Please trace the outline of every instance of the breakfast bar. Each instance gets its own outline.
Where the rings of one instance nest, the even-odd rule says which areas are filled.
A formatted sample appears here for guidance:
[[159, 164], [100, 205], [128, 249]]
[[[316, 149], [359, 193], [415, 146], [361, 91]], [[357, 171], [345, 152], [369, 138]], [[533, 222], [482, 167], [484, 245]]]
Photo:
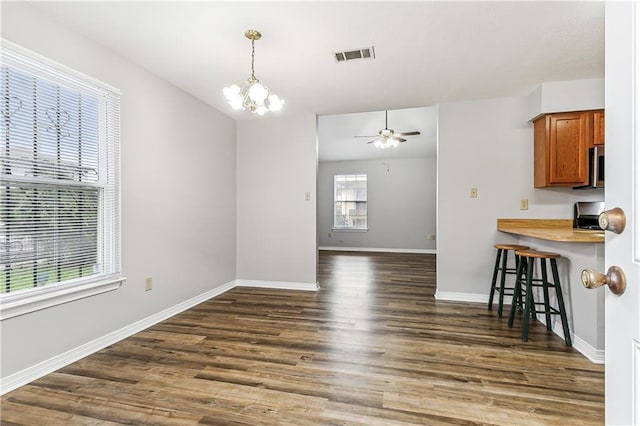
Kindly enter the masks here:
[[527, 237], [532, 237], [545, 240], [561, 242], [586, 243], [604, 243], [604, 231], [598, 230], [577, 229], [573, 228], [573, 221], [569, 219], [498, 219], [497, 226], [499, 231]]
[[[574, 347], [592, 361], [600, 363], [604, 362], [604, 289], [585, 289], [580, 280], [581, 270], [588, 269], [604, 270], [604, 232], [600, 230], [574, 229], [572, 219], [522, 219], [500, 218], [497, 221], [497, 230], [512, 237], [514, 243], [529, 246], [537, 250], [555, 252], [563, 257], [557, 261], [562, 284], [569, 325], [573, 337]], [[555, 333], [562, 337], [561, 322], [553, 320], [552, 326]]]

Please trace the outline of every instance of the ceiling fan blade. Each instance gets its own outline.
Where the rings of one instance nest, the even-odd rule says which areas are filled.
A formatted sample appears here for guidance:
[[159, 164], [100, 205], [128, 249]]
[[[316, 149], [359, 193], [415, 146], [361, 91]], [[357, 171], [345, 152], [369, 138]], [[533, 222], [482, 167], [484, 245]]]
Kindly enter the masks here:
[[389, 139], [395, 140], [399, 142], [405, 142], [406, 140], [406, 139], [396, 136], [394, 136]]
[[366, 143], [369, 144], [373, 143], [377, 140], [379, 139], [374, 139]]
[[377, 136], [375, 135], [358, 135], [353, 137], [357, 138], [374, 138]]
[[411, 136], [418, 135], [422, 134], [418, 131], [413, 131], [409, 132], [404, 132], [397, 134], [400, 136]]

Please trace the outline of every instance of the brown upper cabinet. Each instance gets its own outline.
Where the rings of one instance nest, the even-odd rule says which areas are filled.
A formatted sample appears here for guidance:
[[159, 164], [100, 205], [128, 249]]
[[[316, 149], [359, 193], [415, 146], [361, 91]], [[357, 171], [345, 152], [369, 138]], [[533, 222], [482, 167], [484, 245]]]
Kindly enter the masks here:
[[545, 114], [534, 120], [534, 187], [540, 187], [569, 186], [567, 187], [586, 185], [589, 181], [588, 159], [590, 147], [604, 144], [604, 110], [587, 111]]
[[593, 133], [592, 146], [603, 146], [605, 141], [604, 129], [605, 127], [605, 121], [604, 110], [592, 111], [592, 115]]

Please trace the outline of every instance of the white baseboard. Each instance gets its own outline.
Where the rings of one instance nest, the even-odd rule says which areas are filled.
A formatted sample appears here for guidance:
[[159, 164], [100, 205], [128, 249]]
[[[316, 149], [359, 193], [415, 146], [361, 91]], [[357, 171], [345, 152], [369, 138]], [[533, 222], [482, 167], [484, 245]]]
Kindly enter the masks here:
[[[436, 300], [447, 301], [478, 303], [488, 304], [489, 298], [489, 294], [466, 293], [452, 292], [443, 292], [436, 290], [435, 296]], [[512, 295], [505, 295], [503, 301], [503, 309], [509, 309], [512, 302]], [[499, 295], [497, 293], [494, 295], [493, 304], [494, 308], [497, 309]]]
[[[586, 342], [577, 336], [572, 333], [572, 339], [573, 347], [582, 354], [593, 363], [598, 364], [605, 364], [605, 350], [597, 349]], [[554, 327], [554, 332], [562, 337], [563, 336], [556, 332]]]
[[361, 247], [325, 246], [319, 246], [317, 250], [330, 251], [344, 251], [367, 252], [378, 252], [401, 253], [408, 253], [431, 254], [437, 254], [437, 249], [410, 249], [388, 248], [369, 248]]
[[476, 303], [482, 303], [487, 304], [489, 298], [488, 294], [471, 293], [451, 292], [443, 292], [437, 289], [435, 295], [436, 300], [445, 301], [465, 302]]
[[313, 283], [275, 281], [253, 280], [237, 279], [234, 284], [239, 287], [253, 287], [286, 290], [315, 291], [319, 291], [319, 285], [317, 282]]
[[0, 395], [4, 394], [64, 367], [104, 348], [188, 309], [211, 298], [219, 295], [235, 287], [236, 283], [232, 281], [215, 288], [141, 320], [56, 356], [8, 376], [1, 380], [0, 387]]
[[[583, 355], [593, 363], [598, 364], [605, 364], [605, 350], [597, 349], [578, 336], [571, 332], [572, 347]], [[564, 333], [561, 321], [552, 321], [552, 331], [557, 335], [564, 340]], [[538, 314], [538, 321], [546, 326], [546, 319], [543, 314]]]

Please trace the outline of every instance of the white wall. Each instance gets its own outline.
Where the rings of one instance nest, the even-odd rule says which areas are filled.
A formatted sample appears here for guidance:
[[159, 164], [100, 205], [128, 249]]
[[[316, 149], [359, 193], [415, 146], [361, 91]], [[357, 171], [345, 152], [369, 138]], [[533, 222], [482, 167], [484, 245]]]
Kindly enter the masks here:
[[[312, 114], [295, 117], [262, 119], [237, 122], [237, 278], [243, 280], [254, 280], [309, 284], [316, 282], [316, 177], [317, 163], [316, 118]], [[309, 200], [305, 200], [305, 192], [309, 192]]]
[[[436, 234], [436, 158], [419, 158], [349, 161], [323, 162], [319, 163], [318, 181], [318, 216], [319, 246], [324, 247], [341, 247], [409, 249], [436, 249], [435, 240], [427, 240], [427, 234]], [[339, 174], [355, 174], [362, 173], [367, 174], [367, 182], [368, 232], [333, 231], [333, 176]]]
[[[111, 52], [42, 16], [28, 4], [2, 2], [2, 36], [23, 46], [121, 89], [122, 93], [122, 225], [123, 273], [128, 278], [119, 290], [2, 321], [1, 375], [5, 377], [233, 280], [236, 272], [235, 229], [235, 125], [233, 120]], [[144, 292], [144, 279], [147, 275], [153, 277], [154, 289]]]
[[[574, 201], [603, 201], [603, 190], [575, 190], [568, 188], [554, 188], [534, 189], [533, 184], [533, 125], [527, 121], [528, 103], [525, 97], [504, 98], [443, 104], [439, 106], [438, 141], [438, 250], [437, 274], [438, 293], [481, 300], [488, 294], [495, 253], [493, 245], [498, 242], [516, 242], [515, 238], [496, 230], [496, 218], [572, 218]], [[520, 198], [529, 198], [529, 210], [519, 210]], [[470, 187], [478, 187], [478, 198], [469, 198]]]
[[532, 120], [542, 114], [546, 113], [575, 111], [599, 109], [604, 109], [604, 79], [585, 79], [580, 80], [545, 82], [533, 91], [528, 97], [528, 108], [527, 119]]

